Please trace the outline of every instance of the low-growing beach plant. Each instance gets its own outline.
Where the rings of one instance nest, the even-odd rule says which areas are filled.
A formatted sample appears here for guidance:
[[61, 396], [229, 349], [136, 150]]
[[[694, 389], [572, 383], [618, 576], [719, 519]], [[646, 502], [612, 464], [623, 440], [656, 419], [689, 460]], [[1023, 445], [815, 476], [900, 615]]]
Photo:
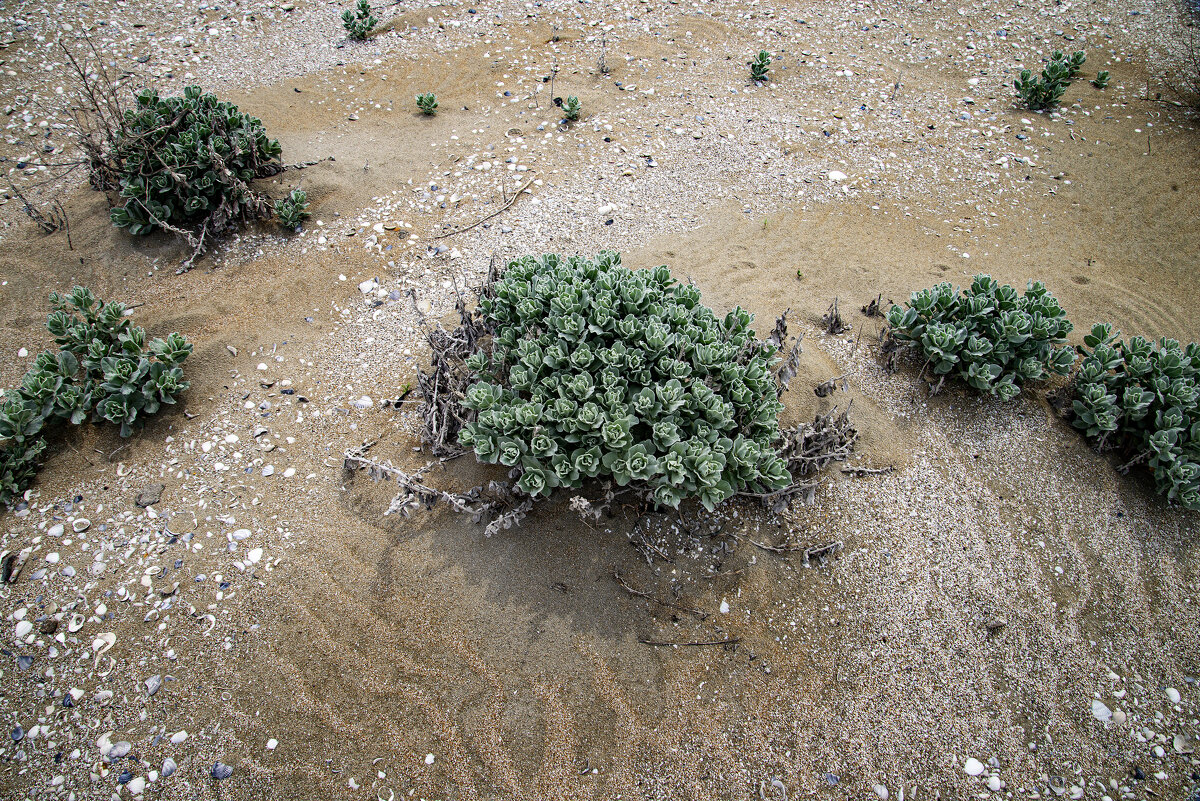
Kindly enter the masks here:
[[1062, 308], [1041, 282], [1030, 282], [1023, 296], [1013, 287], [999, 284], [988, 275], [977, 275], [969, 289], [962, 291], [945, 282], [912, 294], [905, 308], [895, 304], [888, 310], [889, 338], [896, 346], [914, 351], [939, 378], [938, 389], [946, 375], [958, 375], [975, 389], [995, 395], [1005, 401], [1016, 398], [1025, 382], [1044, 378], [1050, 372], [1067, 375], [1075, 357], [1068, 347], [1060, 347], [1073, 327]]
[[347, 31], [350, 39], [358, 41], [365, 40], [375, 28], [379, 21], [373, 14], [369, 0], [358, 0], [355, 10], [345, 10], [342, 15], [343, 26]]
[[579, 119], [582, 107], [582, 104], [577, 96], [572, 95], [567, 97], [562, 106], [564, 117], [567, 121], [575, 122]]
[[302, 189], [294, 189], [284, 198], [275, 201], [274, 208], [277, 221], [280, 225], [289, 230], [298, 230], [303, 221], [309, 218], [307, 195]]
[[1062, 97], [1073, 78], [1077, 75], [1086, 59], [1084, 51], [1077, 51], [1070, 56], [1066, 56], [1060, 51], [1054, 51], [1048, 63], [1039, 76], [1034, 76], [1031, 70], [1022, 70], [1018, 79], [1014, 81], [1014, 86], [1024, 104], [1031, 110], [1041, 110], [1056, 105]]
[[1095, 88], [1102, 89], [1106, 88], [1108, 86], [1110, 79], [1110, 73], [1106, 70], [1100, 70], [1097, 74], [1096, 78], [1092, 80], [1092, 84]]
[[1129, 458], [1122, 471], [1142, 462], [1152, 470], [1157, 490], [1191, 510], [1200, 510], [1200, 346], [1194, 343], [1183, 346], [1174, 339], [1160, 338], [1156, 343], [1138, 335], [1122, 341], [1110, 324], [1097, 324], [1085, 338], [1080, 366], [1074, 377], [1073, 424], [1102, 450], [1115, 449]]
[[632, 271], [624, 268], [616, 252], [600, 252], [596, 257], [528, 256], [491, 271], [473, 310], [459, 297], [460, 326], [451, 331], [438, 326], [429, 332], [432, 371], [417, 371], [427, 446], [443, 462], [468, 450], [481, 462], [506, 468], [507, 478], [457, 494], [429, 486], [423, 478], [438, 462], [411, 473], [366, 455], [366, 447], [346, 452], [345, 468], [396, 481], [401, 490], [387, 511], [405, 514], [440, 500], [478, 521], [489, 515], [488, 534], [517, 525], [537, 500], [561, 490], [571, 493], [571, 509], [593, 519], [623, 496], [637, 501], [633, 508], [675, 509], [691, 498], [709, 510], [735, 496], [753, 497], [776, 511], [800, 497], [811, 498], [817, 484], [803, 479], [830, 462], [847, 458], [858, 435], [845, 413], [835, 407], [796, 427], [780, 427], [781, 395], [798, 373], [800, 342], [797, 337], [783, 361], [776, 357], [788, 340], [786, 311], [765, 341], [756, 340], [749, 313], [736, 307], [722, 318], [702, 302], [696, 286], [677, 283], [666, 266]]
[[757, 83], [766, 82], [768, 79], [768, 73], [771, 62], [770, 53], [764, 50], [759, 52], [755, 58], [749, 63], [751, 81]]
[[35, 476], [37, 460], [46, 447], [42, 430], [54, 423], [80, 424], [90, 417], [96, 423], [108, 422], [119, 426], [120, 437], [128, 437], [164, 405], [173, 404], [189, 386], [180, 366], [190, 353], [193, 346], [178, 333], [148, 341], [145, 330], [132, 324], [122, 303], [104, 303], [85, 288], [76, 286], [69, 295], [50, 295], [52, 310], [46, 325], [60, 350], [41, 352], [19, 386], [5, 393], [0, 404], [0, 503], [10, 504]]
[[480, 461], [521, 469], [516, 487], [530, 496], [548, 495], [555, 487], [579, 488], [585, 479], [611, 476], [619, 487], [638, 481], [660, 506], [677, 507], [684, 498], [697, 497], [708, 510], [738, 491], [771, 492], [792, 483], [785, 460], [777, 452], [779, 402], [771, 370], [774, 347], [755, 342], [748, 313], [737, 307], [721, 320], [701, 300], [695, 286], [677, 284], [666, 267], [632, 272], [622, 267], [615, 253], [601, 253], [596, 259], [550, 256], [514, 261], [479, 306], [496, 331], [490, 348], [479, 349], [466, 363], [479, 379], [468, 388], [463, 405], [476, 415], [460, 432], [459, 443], [475, 452]]
[[116, 190], [119, 196], [110, 214], [113, 224], [134, 234], [146, 234], [160, 229], [182, 234], [200, 251], [206, 238], [237, 226], [254, 217], [270, 215], [271, 208], [266, 197], [252, 190], [250, 181], [281, 172], [279, 141], [268, 138], [260, 120], [194, 86], [188, 86], [181, 97], [162, 97], [151, 88], [136, 95], [136, 108], [126, 111], [108, 149], [92, 167], [92, 185], [105, 190]]
[[436, 114], [438, 106], [436, 96], [432, 93], [423, 93], [416, 95], [416, 104], [418, 108], [423, 114], [431, 116]]

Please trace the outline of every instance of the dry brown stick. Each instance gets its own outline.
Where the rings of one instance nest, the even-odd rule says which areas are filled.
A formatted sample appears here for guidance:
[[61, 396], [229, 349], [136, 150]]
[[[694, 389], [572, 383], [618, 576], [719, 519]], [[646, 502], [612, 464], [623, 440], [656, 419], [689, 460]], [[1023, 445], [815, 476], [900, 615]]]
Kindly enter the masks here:
[[502, 208], [486, 216], [467, 226], [446, 233], [431, 237], [433, 239], [443, 239], [469, 230], [497, 216], [505, 211], [513, 205], [520, 196], [533, 182], [536, 176], [534, 176], [527, 181]]
[[881, 468], [851, 467], [843, 467], [841, 473], [857, 476], [886, 474], [895, 471], [895, 465], [889, 465]]
[[734, 637], [721, 640], [680, 642], [668, 641], [656, 641], [639, 639], [639, 643], [651, 646], [657, 646], [661, 647], [668, 646], [706, 646], [735, 644], [740, 642], [740, 637]]
[[688, 607], [659, 599], [651, 593], [635, 589], [623, 580], [618, 571], [614, 571], [613, 576], [617, 583], [630, 594], [635, 596], [647, 599], [662, 606], [675, 609], [693, 614], [704, 620], [708, 614], [700, 610]]

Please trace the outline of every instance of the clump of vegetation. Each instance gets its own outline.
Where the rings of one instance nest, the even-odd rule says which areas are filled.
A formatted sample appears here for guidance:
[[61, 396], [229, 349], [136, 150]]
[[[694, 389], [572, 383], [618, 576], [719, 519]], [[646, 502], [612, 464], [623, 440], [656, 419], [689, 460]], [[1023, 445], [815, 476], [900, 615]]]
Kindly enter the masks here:
[[345, 10], [342, 15], [343, 26], [347, 31], [350, 39], [358, 41], [365, 40], [371, 33], [379, 21], [373, 14], [369, 0], [358, 0], [355, 10]]
[[578, 120], [580, 116], [582, 105], [578, 97], [572, 95], [567, 97], [562, 106], [564, 117], [567, 121], [573, 122]]
[[[107, 89], [108, 94], [96, 97], [90, 114], [75, 118], [82, 148], [87, 159], [92, 187], [118, 195], [109, 214], [114, 225], [139, 235], [163, 229], [184, 237], [194, 249], [185, 267], [204, 251], [206, 239], [271, 212], [269, 198], [254, 191], [249, 182], [281, 172], [279, 142], [268, 137], [260, 121], [195, 86], [188, 86], [181, 97], [162, 97], [152, 88], [137, 93], [135, 108], [125, 108], [115, 88]], [[84, 77], [84, 90], [96, 89]]]
[[466, 364], [477, 376], [462, 404], [476, 415], [459, 433], [459, 443], [474, 450], [480, 461], [521, 468], [517, 488], [531, 496], [547, 495], [557, 486], [578, 488], [587, 477], [610, 476], [621, 486], [642, 482], [659, 505], [675, 508], [683, 498], [698, 497], [708, 510], [741, 489], [770, 493], [792, 483], [783, 458], [775, 451], [780, 406], [770, 368], [774, 349], [754, 342], [749, 313], [737, 308], [720, 321], [699, 299], [698, 289], [677, 284], [666, 267], [632, 272], [622, 268], [611, 253], [592, 260], [551, 257], [514, 262], [480, 305], [484, 316], [497, 329], [490, 349], [474, 353]]
[[119, 424], [121, 437], [131, 436], [149, 415], [174, 402], [189, 386], [180, 367], [193, 348], [179, 333], [148, 341], [145, 330], [131, 324], [123, 304], [101, 302], [87, 288], [77, 287], [68, 295], [51, 294], [52, 311], [46, 325], [60, 349], [41, 353], [18, 387], [4, 394], [0, 410], [0, 503], [10, 504], [36, 475], [37, 461], [46, 446], [42, 431], [51, 422], [81, 424], [90, 416], [93, 422]]
[[906, 308], [894, 304], [888, 312], [890, 351], [894, 356], [901, 348], [916, 351], [939, 379], [935, 390], [940, 389], [946, 375], [957, 374], [974, 388], [1008, 401], [1019, 395], [1023, 382], [1044, 378], [1050, 372], [1067, 375], [1075, 357], [1068, 347], [1059, 347], [1073, 327], [1060, 305], [1041, 282], [1031, 282], [1022, 297], [1014, 287], [1000, 284], [987, 275], [977, 275], [969, 289], [961, 292], [946, 282], [912, 294]]
[[432, 93], [424, 93], [416, 95], [416, 105], [423, 114], [431, 116], [436, 114], [438, 106], [436, 96]]
[[1191, 510], [1200, 510], [1200, 375], [1200, 346], [1193, 343], [1183, 348], [1177, 340], [1161, 338], [1155, 343], [1137, 335], [1124, 342], [1110, 324], [1097, 324], [1085, 338], [1080, 367], [1074, 378], [1073, 424], [1102, 450], [1116, 449], [1130, 458], [1121, 471], [1143, 462], [1152, 470], [1157, 490]]
[[288, 196], [275, 202], [274, 207], [276, 218], [280, 225], [289, 230], [298, 230], [303, 221], [309, 218], [307, 195], [302, 189], [295, 189], [290, 192]]
[[1047, 65], [1042, 71], [1040, 76], [1036, 76], [1028, 69], [1022, 70], [1018, 79], [1014, 81], [1014, 86], [1021, 99], [1030, 110], [1041, 110], [1056, 105], [1062, 97], [1073, 78], [1077, 76], [1086, 58], [1084, 51], [1077, 51], [1069, 56], [1064, 55], [1061, 51], [1054, 51]]
[[755, 58], [749, 63], [751, 81], [757, 83], [766, 82], [768, 79], [768, 73], [771, 62], [770, 53], [764, 50], [759, 52]]
[[[780, 364], [776, 356], [787, 339], [786, 313], [765, 342], [755, 339], [750, 314], [737, 307], [722, 318], [701, 302], [695, 286], [677, 284], [666, 266], [632, 272], [621, 266], [619, 253], [602, 252], [594, 258], [547, 256], [518, 259], [490, 277], [473, 312], [458, 302], [462, 325], [451, 333], [439, 328], [430, 334], [434, 371], [417, 375], [425, 403], [426, 439], [435, 455], [446, 457], [469, 450], [482, 462], [507, 467], [510, 483], [497, 482], [457, 495], [428, 487], [421, 479], [428, 468], [411, 475], [357, 451], [346, 454], [346, 466], [394, 479], [402, 489], [389, 510], [405, 512], [440, 499], [477, 519], [494, 512], [491, 530], [517, 524], [535, 502], [559, 489], [579, 490], [589, 484], [604, 487], [598, 506], [607, 507], [619, 495], [631, 494], [645, 504], [673, 510], [692, 498], [709, 510], [736, 495], [752, 496], [777, 509], [816, 488], [800, 478], [849, 453], [857, 434], [844, 414], [834, 409], [809, 424], [781, 430], [779, 395], [798, 371], [799, 340]], [[591, 502], [576, 494], [571, 505], [583, 514], [599, 514]]]
[[1099, 70], [1096, 77], [1091, 83], [1096, 89], [1103, 89], [1108, 86], [1110, 79], [1110, 73], [1106, 70]]

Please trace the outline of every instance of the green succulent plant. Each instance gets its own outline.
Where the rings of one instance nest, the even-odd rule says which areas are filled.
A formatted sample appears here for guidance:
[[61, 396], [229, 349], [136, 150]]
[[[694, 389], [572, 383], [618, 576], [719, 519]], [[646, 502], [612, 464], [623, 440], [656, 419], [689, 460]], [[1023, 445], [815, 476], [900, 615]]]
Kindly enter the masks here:
[[423, 114], [431, 116], [437, 113], [438, 104], [434, 93], [423, 93], [416, 96], [416, 103], [419, 109]]
[[573, 122], [579, 119], [582, 107], [582, 104], [577, 96], [572, 95], [567, 97], [562, 106], [564, 117], [567, 121]]
[[1075, 357], [1069, 348], [1059, 346], [1073, 327], [1060, 305], [1041, 282], [1031, 282], [1022, 297], [1014, 287], [999, 284], [988, 275], [977, 275], [969, 289], [961, 291], [944, 282], [912, 294], [907, 306], [892, 305], [887, 316], [891, 335], [898, 343], [920, 353], [936, 376], [957, 374], [974, 388], [1008, 401], [1018, 396], [1025, 381], [1042, 379], [1050, 372], [1067, 375]]
[[144, 329], [132, 325], [122, 303], [105, 303], [84, 287], [75, 287], [69, 295], [50, 294], [52, 311], [46, 325], [60, 349], [40, 353], [18, 387], [5, 394], [0, 409], [0, 503], [8, 504], [26, 487], [36, 473], [37, 460], [47, 446], [41, 434], [49, 422], [80, 424], [90, 416], [94, 422], [110, 422], [120, 426], [120, 435], [127, 438], [151, 415], [173, 402], [189, 387], [180, 365], [192, 351], [192, 345], [176, 332], [163, 339], [148, 340]]
[[751, 81], [758, 83], [769, 81], [768, 75], [769, 67], [771, 63], [770, 53], [764, 50], [759, 52], [755, 58], [749, 63]]
[[1110, 79], [1110, 73], [1106, 70], [1099, 70], [1096, 77], [1091, 83], [1096, 89], [1103, 89], [1108, 86]]
[[1097, 324], [1085, 338], [1080, 366], [1074, 377], [1073, 425], [1104, 449], [1115, 448], [1131, 456], [1131, 463], [1144, 461], [1153, 473], [1157, 490], [1191, 510], [1200, 510], [1200, 346], [1193, 343], [1185, 347], [1173, 339], [1160, 338], [1156, 343], [1137, 335], [1126, 341], [1108, 324]]
[[274, 205], [276, 219], [281, 226], [292, 231], [298, 230], [304, 220], [309, 218], [307, 195], [303, 190], [297, 189], [291, 191], [287, 197], [276, 201]]
[[1018, 79], [1014, 81], [1014, 86], [1021, 99], [1030, 110], [1041, 110], [1056, 105], [1062, 97], [1070, 83], [1078, 74], [1087, 57], [1083, 51], [1077, 51], [1069, 56], [1064, 55], [1061, 51], [1053, 51], [1047, 65], [1042, 71], [1040, 76], [1036, 76], [1028, 69], [1022, 70]]
[[109, 211], [113, 224], [134, 234], [147, 234], [160, 229], [203, 228], [209, 233], [220, 232], [271, 211], [265, 200], [249, 189], [249, 182], [281, 171], [279, 141], [268, 138], [260, 121], [195, 86], [187, 86], [182, 97], [161, 97], [155, 89], [146, 89], [136, 95], [136, 108], [127, 110], [112, 146], [111, 160], [119, 166], [119, 202]]
[[342, 15], [343, 26], [347, 31], [350, 39], [358, 41], [365, 40], [375, 28], [379, 21], [373, 14], [369, 0], [358, 0], [355, 10], [345, 10]]
[[480, 301], [480, 311], [495, 334], [465, 362], [475, 378], [461, 403], [473, 418], [460, 430], [459, 441], [485, 463], [500, 464], [518, 471], [517, 489], [533, 497], [545, 496], [558, 487], [577, 488], [588, 478], [610, 478], [619, 486], [639, 487], [660, 506], [677, 507], [685, 498], [697, 498], [708, 510], [740, 490], [767, 492], [787, 487], [792, 479], [778, 450], [780, 405], [772, 366], [776, 347], [755, 340], [749, 313], [737, 307], [722, 319], [703, 303], [695, 286], [677, 284], [667, 267], [633, 271], [622, 268], [618, 253], [602, 252], [594, 258], [546, 256], [514, 260]]

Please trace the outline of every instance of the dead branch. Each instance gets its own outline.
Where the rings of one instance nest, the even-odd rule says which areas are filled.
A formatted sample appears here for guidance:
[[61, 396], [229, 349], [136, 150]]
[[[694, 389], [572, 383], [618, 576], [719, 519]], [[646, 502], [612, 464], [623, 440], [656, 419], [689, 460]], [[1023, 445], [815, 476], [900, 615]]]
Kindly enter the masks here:
[[704, 612], [700, 610], [663, 600], [655, 596], [651, 593], [635, 589], [626, 582], [618, 571], [614, 571], [613, 576], [618, 584], [631, 595], [645, 599], [661, 606], [686, 612], [695, 615], [702, 620], [709, 616]]
[[517, 191], [512, 198], [496, 211], [468, 225], [446, 233], [431, 237], [435, 240], [447, 238], [474, 228], [504, 212], [513, 205], [520, 196], [533, 182], [536, 176], [531, 176], [529, 180], [521, 187]]
[[651, 646], [665, 647], [674, 646], [686, 647], [699, 646], [729, 645], [733, 645], [740, 642], [740, 637], [734, 637], [722, 640], [700, 641], [679, 642], [671, 641], [656, 641], [639, 639], [639, 643]]
[[832, 335], [838, 335], [849, 329], [844, 320], [841, 316], [838, 309], [838, 299], [836, 296], [822, 319], [826, 332]]
[[879, 468], [853, 467], [844, 467], [841, 471], [842, 473], [854, 476], [880, 475], [894, 472], [895, 467], [891, 465]]

